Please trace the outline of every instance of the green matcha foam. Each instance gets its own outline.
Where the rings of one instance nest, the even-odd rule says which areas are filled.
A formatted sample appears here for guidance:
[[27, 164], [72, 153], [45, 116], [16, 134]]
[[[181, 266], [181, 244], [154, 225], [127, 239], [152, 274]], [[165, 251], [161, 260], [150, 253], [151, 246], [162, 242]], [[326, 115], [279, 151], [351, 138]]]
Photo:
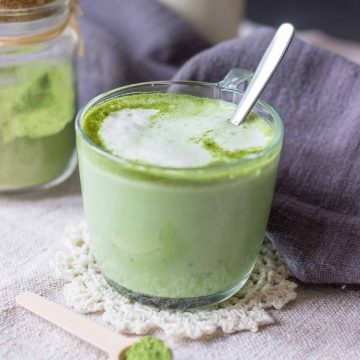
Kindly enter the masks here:
[[225, 163], [245, 157], [250, 157], [266, 148], [273, 140], [274, 132], [270, 125], [261, 117], [251, 114], [243, 124], [235, 128], [230, 121], [237, 105], [225, 101], [196, 97], [187, 95], [152, 93], [126, 96], [106, 102], [91, 110], [87, 113], [83, 126], [84, 130], [88, 137], [100, 146], [112, 154], [131, 161], [166, 167], [182, 168], [201, 167], [216, 163]]

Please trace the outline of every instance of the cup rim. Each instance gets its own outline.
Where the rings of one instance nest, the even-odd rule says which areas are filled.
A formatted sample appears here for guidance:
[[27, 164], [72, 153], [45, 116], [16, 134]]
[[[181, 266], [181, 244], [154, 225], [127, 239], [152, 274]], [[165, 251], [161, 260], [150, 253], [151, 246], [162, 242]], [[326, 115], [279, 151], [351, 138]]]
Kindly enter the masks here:
[[[284, 128], [283, 123], [279, 115], [274, 108], [265, 101], [260, 98], [255, 105], [259, 105], [271, 115], [274, 120], [276, 135], [270, 144], [250, 158], [241, 158], [236, 160], [218, 164], [213, 164], [195, 167], [174, 167], [155, 165], [139, 161], [133, 162], [133, 161], [111, 153], [97, 144], [87, 136], [82, 127], [82, 122], [85, 116], [90, 109], [105, 102], [112, 100], [108, 98], [119, 92], [136, 87], [147, 86], [154, 86], [154, 92], [156, 86], [163, 85], [183, 85], [192, 86], [219, 87], [227, 91], [242, 95], [242, 91], [230, 88], [224, 87], [219, 83], [215, 83], [199, 81], [170, 80], [168, 81], [154, 81], [137, 83], [119, 87], [102, 93], [93, 98], [84, 106], [80, 109], [76, 117], [75, 124], [76, 133], [94, 150], [102, 156], [123, 166], [128, 166], [135, 170], [145, 171], [147, 170], [168, 173], [193, 173], [215, 171], [232, 168], [251, 163], [265, 156], [278, 147], [283, 138], [284, 132]], [[123, 97], [132, 93], [125, 93], [112, 98]]]

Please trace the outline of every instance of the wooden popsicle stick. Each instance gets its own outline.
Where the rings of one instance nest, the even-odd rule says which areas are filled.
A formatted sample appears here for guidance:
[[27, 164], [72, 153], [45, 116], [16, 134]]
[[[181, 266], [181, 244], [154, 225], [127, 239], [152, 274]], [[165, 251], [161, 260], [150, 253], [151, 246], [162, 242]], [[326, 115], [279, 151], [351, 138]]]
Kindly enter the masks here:
[[134, 343], [135, 339], [130, 339], [124, 336], [116, 334], [101, 326], [85, 318], [80, 316], [65, 308], [36, 294], [29, 292], [17, 294], [16, 299], [17, 304], [63, 329], [89, 343], [108, 353], [111, 360], [119, 359], [122, 352]]

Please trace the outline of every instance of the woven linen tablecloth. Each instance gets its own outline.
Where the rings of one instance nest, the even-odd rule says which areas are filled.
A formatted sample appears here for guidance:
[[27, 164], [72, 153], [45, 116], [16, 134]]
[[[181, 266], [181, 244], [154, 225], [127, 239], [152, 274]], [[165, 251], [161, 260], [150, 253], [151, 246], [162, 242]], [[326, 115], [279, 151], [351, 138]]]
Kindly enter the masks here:
[[[62, 292], [63, 283], [55, 277], [49, 264], [53, 259], [56, 252], [63, 247], [62, 234], [67, 226], [74, 225], [83, 220], [83, 211], [78, 174], [76, 173], [67, 182], [55, 189], [33, 194], [0, 197], [0, 360], [46, 360], [107, 359], [105, 354], [22, 309], [16, 306], [14, 298], [17, 293], [26, 290], [33, 291], [59, 303], [64, 303]], [[175, 354], [175, 359], [193, 360], [218, 359], [223, 360], [252, 359], [322, 359], [340, 359], [353, 360], [360, 359], [360, 291], [359, 287], [345, 288], [338, 286], [317, 287], [301, 285], [297, 288], [298, 298], [281, 311], [272, 312], [276, 323], [262, 329], [257, 333], [244, 332], [232, 335], [215, 337], [206, 341], [183, 341], [175, 342], [160, 334], [156, 334], [171, 344]], [[319, 35], [305, 34], [306, 38], [343, 53], [354, 61], [360, 61], [360, 51], [358, 44], [350, 45], [332, 41]], [[243, 32], [251, 30], [248, 26]]]
[[[49, 263], [53, 260], [55, 252], [63, 246], [62, 235], [67, 225], [76, 224], [83, 219], [83, 212], [78, 175], [74, 174], [70, 180], [56, 189], [34, 194], [0, 197], [0, 360], [49, 360], [106, 359], [106, 355], [28, 312], [16, 306], [14, 298], [16, 294], [24, 290], [33, 291], [57, 302], [64, 303], [62, 295], [62, 284], [54, 275]], [[298, 290], [298, 298], [283, 310], [272, 312], [277, 323], [264, 328], [257, 333], [244, 332], [227, 336], [219, 336], [207, 341], [190, 341], [174, 342], [160, 334], [158, 335], [172, 345], [177, 359], [191, 360], [220, 359], [228, 360], [243, 359], [338, 359], [356, 360], [360, 358], [360, 291], [344, 289], [340, 287], [314, 287], [300, 286]]]

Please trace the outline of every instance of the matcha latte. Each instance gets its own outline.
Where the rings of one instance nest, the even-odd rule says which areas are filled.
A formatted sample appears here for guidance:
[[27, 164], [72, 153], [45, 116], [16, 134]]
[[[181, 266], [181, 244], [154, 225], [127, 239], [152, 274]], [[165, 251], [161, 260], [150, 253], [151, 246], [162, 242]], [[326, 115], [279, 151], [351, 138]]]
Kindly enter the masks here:
[[163, 84], [152, 88], [152, 92], [138, 91], [138, 85], [131, 94], [128, 89], [96, 99], [85, 108], [77, 119], [77, 141], [83, 197], [93, 252], [106, 279], [119, 290], [141, 301], [161, 306], [187, 308], [221, 301], [236, 292], [246, 281], [253, 267], [264, 236], [272, 198], [281, 144], [280, 124], [253, 113], [239, 128], [229, 123], [236, 105], [226, 100], [235, 98], [227, 95], [220, 99], [185, 94], [195, 83], [181, 84], [183, 94], [164, 92]]

